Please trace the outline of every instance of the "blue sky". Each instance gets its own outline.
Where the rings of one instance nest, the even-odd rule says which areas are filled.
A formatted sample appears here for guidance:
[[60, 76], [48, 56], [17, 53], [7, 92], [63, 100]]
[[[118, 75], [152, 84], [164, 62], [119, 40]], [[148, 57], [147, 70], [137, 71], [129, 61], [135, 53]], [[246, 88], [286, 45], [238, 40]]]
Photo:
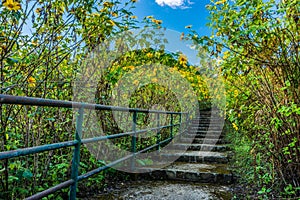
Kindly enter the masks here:
[[201, 35], [210, 35], [210, 30], [204, 25], [208, 22], [207, 18], [209, 14], [204, 5], [210, 4], [210, 0], [137, 0], [136, 7], [133, 11], [134, 15], [138, 16], [139, 20], [141, 20], [146, 16], [153, 15], [156, 19], [163, 20], [163, 26], [169, 29], [181, 32], [187, 32], [185, 26], [189, 25], [193, 25], [192, 28], [197, 31]]

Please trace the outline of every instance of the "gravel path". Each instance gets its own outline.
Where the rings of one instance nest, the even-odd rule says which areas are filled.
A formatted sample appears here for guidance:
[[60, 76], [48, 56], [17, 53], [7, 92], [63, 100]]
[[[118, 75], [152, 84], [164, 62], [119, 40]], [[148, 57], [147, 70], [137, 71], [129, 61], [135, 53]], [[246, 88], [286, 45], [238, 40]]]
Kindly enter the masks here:
[[84, 199], [103, 200], [213, 200], [220, 199], [227, 200], [231, 199], [231, 195], [228, 187], [222, 186], [217, 186], [204, 184], [186, 183], [180, 182], [158, 181], [139, 181], [129, 185], [124, 185], [124, 189], [121, 189], [108, 194], [99, 195], [94, 197], [86, 198]]

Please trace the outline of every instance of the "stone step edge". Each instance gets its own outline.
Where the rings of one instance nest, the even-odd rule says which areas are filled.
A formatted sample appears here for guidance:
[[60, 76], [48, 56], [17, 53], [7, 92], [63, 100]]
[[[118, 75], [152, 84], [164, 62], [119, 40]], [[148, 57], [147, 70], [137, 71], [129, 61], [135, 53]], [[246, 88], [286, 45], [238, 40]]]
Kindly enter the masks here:
[[172, 145], [171, 149], [186, 150], [191, 150], [198, 151], [202, 150], [203, 151], [207, 151], [222, 152], [229, 151], [231, 150], [229, 146], [227, 145], [220, 145], [202, 144], [198, 144], [192, 143], [194, 144], [182, 143], [177, 143]]
[[209, 145], [218, 144], [229, 144], [229, 142], [221, 138], [217, 139], [213, 138], [193, 138], [183, 137], [179, 139], [175, 142], [180, 143], [189, 144], [193, 143], [191, 144], [211, 144]]
[[171, 160], [175, 160], [175, 162], [179, 162], [194, 163], [217, 163], [221, 164], [228, 163], [229, 161], [227, 154], [225, 156], [207, 155], [193, 155], [185, 154], [179, 155], [175, 153], [170, 152], [170, 153], [161, 154], [160, 157], [164, 159], [162, 160], [166, 160], [170, 159]]
[[224, 174], [212, 172], [196, 172], [184, 170], [172, 169], [167, 169], [143, 168], [143, 170], [149, 171], [147, 172], [142, 174], [142, 176], [146, 176], [147, 178], [151, 178], [157, 180], [165, 180], [167, 179], [172, 180], [189, 181], [203, 183], [212, 183], [227, 184], [231, 184], [233, 181], [233, 177], [232, 173]]
[[199, 132], [201, 133], [190, 133], [180, 136], [183, 138], [209, 138], [216, 139], [221, 138], [222, 140], [225, 136], [221, 134], [206, 134]]

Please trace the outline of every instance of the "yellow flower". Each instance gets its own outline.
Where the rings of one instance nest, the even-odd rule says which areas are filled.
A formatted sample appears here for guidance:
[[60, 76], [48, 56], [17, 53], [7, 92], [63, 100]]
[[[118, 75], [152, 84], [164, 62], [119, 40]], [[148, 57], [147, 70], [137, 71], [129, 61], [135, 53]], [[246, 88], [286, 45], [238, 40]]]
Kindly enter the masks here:
[[136, 0], [131, 0], [131, 2], [135, 3], [136, 2], [138, 1]]
[[234, 123], [232, 123], [233, 128], [237, 131], [238, 130], [238, 126]]
[[116, 25], [114, 21], [112, 20], [107, 21], [113, 26], [115, 26]]
[[138, 80], [134, 80], [133, 83], [134, 85], [138, 85], [139, 83], [139, 81]]
[[118, 17], [118, 13], [114, 12], [113, 12], [110, 14], [114, 17]]
[[227, 52], [224, 52], [223, 59], [227, 59], [229, 56], [230, 55], [229, 51], [225, 51]]
[[153, 56], [153, 54], [149, 52], [150, 53], [148, 53], [145, 55], [149, 58], [152, 58]]
[[33, 77], [29, 77], [28, 79], [29, 87], [35, 87], [36, 83], [35, 85], [36, 82], [36, 79]]
[[134, 70], [136, 68], [133, 66], [128, 66], [127, 68], [131, 70]]
[[137, 16], [134, 15], [129, 18], [136, 19], [137, 19]]
[[105, 7], [112, 7], [114, 5], [110, 2], [104, 2], [103, 5]]
[[162, 20], [160, 20], [152, 19], [152, 22], [156, 24], [161, 24], [162, 22]]
[[239, 94], [238, 90], [234, 90], [234, 97], [235, 99], [238, 95]]
[[17, 11], [21, 9], [21, 7], [20, 3], [16, 2], [15, 2], [12, 0], [6, 0], [3, 4], [3, 6], [7, 8], [7, 9], [13, 11], [11, 10], [16, 11]]
[[223, 4], [227, 1], [226, 0], [223, 0], [216, 2], [215, 5]]
[[185, 55], [181, 54], [180, 54], [179, 58], [179, 62], [180, 64], [185, 66], [187, 63], [187, 57]]
[[158, 81], [158, 79], [156, 78], [152, 78], [151, 81], [155, 83], [159, 82]]
[[98, 13], [93, 13], [90, 15], [98, 17], [101, 15]]
[[172, 68], [167, 69], [170, 71], [168, 72], [172, 72], [171, 73], [175, 71], [175, 70], [176, 69]]
[[42, 8], [38, 8], [34, 11], [38, 14], [40, 14], [40, 13], [42, 10]]
[[38, 46], [39, 44], [39, 40], [35, 39], [34, 38], [31, 42], [32, 45], [34, 46]]

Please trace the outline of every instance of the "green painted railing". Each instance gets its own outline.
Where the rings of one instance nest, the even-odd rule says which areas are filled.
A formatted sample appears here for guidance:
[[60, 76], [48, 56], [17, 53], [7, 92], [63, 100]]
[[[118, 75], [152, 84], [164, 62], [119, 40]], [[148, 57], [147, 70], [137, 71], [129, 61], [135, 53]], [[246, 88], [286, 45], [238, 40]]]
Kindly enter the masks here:
[[[160, 149], [160, 146], [171, 141], [175, 135], [173, 127], [177, 126], [182, 127], [182, 125], [188, 123], [188, 113], [153, 110], [138, 109], [132, 108], [119, 107], [85, 103], [66, 101], [38, 98], [14, 96], [0, 94], [0, 105], [5, 104], [25, 105], [47, 107], [58, 107], [74, 109], [78, 109], [78, 115], [76, 121], [75, 140], [44, 145], [18, 149], [4, 152], [0, 152], [0, 160], [8, 159], [57, 149], [69, 147], [73, 146], [74, 148], [72, 163], [71, 175], [70, 179], [66, 181], [48, 189], [27, 198], [27, 200], [40, 199], [64, 188], [70, 187], [69, 199], [76, 199], [76, 190], [78, 182], [89, 177], [118, 164], [128, 159], [132, 159], [132, 166], [134, 169], [134, 159], [136, 155], [143, 153], [155, 148]], [[99, 168], [93, 170], [81, 175], [78, 175], [80, 158], [80, 145], [110, 139], [123, 137], [124, 136], [131, 136], [131, 148], [132, 152], [133, 153]], [[113, 111], [128, 112], [132, 113], [132, 131], [128, 132], [83, 139], [82, 136], [84, 109], [95, 110], [108, 110]], [[137, 117], [137, 113], [152, 113], [156, 114], [159, 120], [160, 115], [170, 115], [170, 125], [161, 126], [158, 119], [157, 127], [151, 128], [150, 129], [136, 130]], [[136, 150], [137, 135], [140, 134], [145, 133], [148, 131], [157, 131], [156, 138], [157, 143], [139, 151]], [[159, 130], [163, 128], [170, 128], [170, 137], [162, 141], [161, 140], [161, 136]], [[174, 124], [174, 115], [179, 115], [179, 123]], [[182, 128], [179, 132], [185, 132]], [[185, 117], [185, 121], [181, 120]]]

